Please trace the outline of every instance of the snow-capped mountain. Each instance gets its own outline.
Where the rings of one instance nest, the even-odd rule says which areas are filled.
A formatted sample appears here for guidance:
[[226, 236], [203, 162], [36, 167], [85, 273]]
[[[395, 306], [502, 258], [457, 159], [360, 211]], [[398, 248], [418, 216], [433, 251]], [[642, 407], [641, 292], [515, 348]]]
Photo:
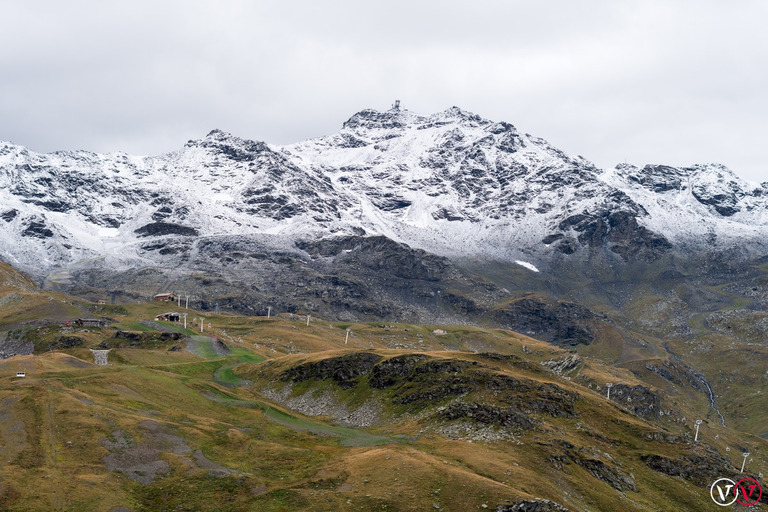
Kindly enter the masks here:
[[604, 171], [583, 158], [569, 156], [542, 139], [520, 132], [509, 123], [490, 121], [455, 107], [427, 117], [396, 108], [383, 112], [364, 110], [351, 117], [336, 134], [284, 146], [244, 140], [216, 130], [174, 152], [150, 157], [70, 151], [39, 154], [10, 143], [0, 143], [0, 259], [34, 275], [69, 284], [73, 272], [97, 267], [119, 271], [142, 267], [162, 267], [176, 271], [203, 267], [200, 250], [214, 250], [232, 254], [216, 255], [239, 262], [249, 250], [236, 245], [256, 242], [261, 251], [300, 253], [307, 262], [311, 257], [296, 244], [331, 237], [381, 236], [456, 261], [523, 261], [545, 271], [553, 261], [585, 261], [599, 252], [603, 260], [617, 263], [653, 262], [666, 254], [738, 247], [745, 257], [763, 253], [768, 232], [768, 186], [745, 182], [721, 165], [699, 165], [683, 168], [623, 165]]

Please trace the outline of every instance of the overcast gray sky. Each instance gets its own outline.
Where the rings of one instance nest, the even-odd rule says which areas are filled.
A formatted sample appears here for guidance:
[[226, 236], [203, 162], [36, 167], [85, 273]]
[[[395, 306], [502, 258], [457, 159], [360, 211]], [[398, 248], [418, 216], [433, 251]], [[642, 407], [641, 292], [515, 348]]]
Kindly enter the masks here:
[[387, 109], [396, 98], [409, 110], [428, 115], [455, 105], [494, 120], [511, 122], [521, 131], [542, 137], [569, 153], [581, 155], [606, 168], [619, 162], [683, 164], [721, 162], [751, 181], [767, 181], [768, 142], [768, 0], [662, 0], [398, 1], [269, 1], [223, 0], [211, 1], [3, 0], [0, 10], [0, 138], [44, 152], [65, 149], [155, 154], [173, 150], [217, 127], [242, 137], [282, 144], [334, 133], [349, 116], [364, 108]]

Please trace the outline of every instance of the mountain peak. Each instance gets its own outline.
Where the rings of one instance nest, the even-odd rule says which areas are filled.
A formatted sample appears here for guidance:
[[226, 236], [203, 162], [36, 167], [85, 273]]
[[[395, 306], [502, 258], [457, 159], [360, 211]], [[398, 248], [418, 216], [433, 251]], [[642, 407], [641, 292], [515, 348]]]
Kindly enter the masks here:
[[430, 117], [437, 119], [448, 119], [485, 125], [487, 124], [491, 124], [491, 121], [485, 119], [480, 116], [457, 106], [453, 106], [443, 111], [436, 114]]
[[229, 133], [219, 129], [215, 128], [208, 133], [205, 138], [214, 138], [218, 139], [232, 137], [232, 134]]
[[372, 109], [365, 109], [355, 114], [351, 117], [343, 124], [343, 128], [355, 130], [358, 129], [370, 130], [383, 129], [401, 129], [412, 123], [417, 123], [426, 119], [408, 110], [397, 107], [383, 112]]
[[246, 139], [241, 138], [219, 129], [213, 129], [202, 139], [190, 140], [185, 145], [186, 148], [204, 148], [215, 152], [224, 154], [231, 159], [240, 161], [247, 160], [253, 160], [255, 155], [269, 150], [268, 146], [263, 142]]

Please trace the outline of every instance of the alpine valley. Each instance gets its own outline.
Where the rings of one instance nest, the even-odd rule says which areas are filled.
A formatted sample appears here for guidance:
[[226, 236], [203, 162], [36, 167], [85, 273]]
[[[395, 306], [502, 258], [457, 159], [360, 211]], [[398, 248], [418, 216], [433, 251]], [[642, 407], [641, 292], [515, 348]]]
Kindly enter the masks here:
[[[364, 110], [352, 116], [336, 134], [284, 146], [245, 140], [217, 129], [171, 153], [150, 157], [70, 151], [43, 154], [0, 141], [0, 339], [0, 460], [0, 507], [10, 510], [483, 510], [506, 512], [703, 510], [713, 505], [708, 486], [719, 477], [760, 479], [768, 464], [768, 340], [768, 183], [748, 183], [720, 164], [619, 166], [603, 170], [507, 123], [488, 120], [455, 107], [426, 117], [397, 107], [386, 111]], [[96, 366], [88, 349], [111, 350], [110, 366]], [[159, 316], [169, 309], [189, 315], [189, 327]], [[158, 303], [151, 297], [169, 291], [181, 295], [181, 303]], [[30, 375], [13, 380], [10, 370]], [[40, 481], [32, 493], [24, 482]]]

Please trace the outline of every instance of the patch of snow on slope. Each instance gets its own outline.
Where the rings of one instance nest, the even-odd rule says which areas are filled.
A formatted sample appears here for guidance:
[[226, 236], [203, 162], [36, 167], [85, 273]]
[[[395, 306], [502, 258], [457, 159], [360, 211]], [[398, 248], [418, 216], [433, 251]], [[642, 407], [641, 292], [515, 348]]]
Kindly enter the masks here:
[[519, 260], [516, 260], [515, 263], [525, 268], [537, 273], [540, 272], [537, 267], [536, 267], [532, 264], [531, 263]]

